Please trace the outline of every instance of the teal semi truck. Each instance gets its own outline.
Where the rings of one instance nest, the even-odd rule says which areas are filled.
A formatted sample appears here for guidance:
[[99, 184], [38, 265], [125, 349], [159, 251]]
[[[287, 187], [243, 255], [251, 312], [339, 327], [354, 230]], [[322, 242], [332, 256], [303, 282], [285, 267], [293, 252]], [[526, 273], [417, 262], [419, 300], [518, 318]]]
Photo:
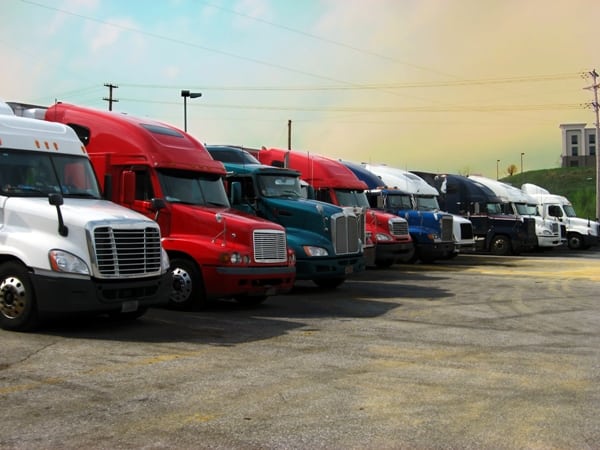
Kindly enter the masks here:
[[296, 280], [311, 280], [318, 286], [326, 288], [335, 288], [344, 282], [349, 275], [365, 270], [365, 262], [363, 250], [365, 242], [365, 219], [362, 210], [354, 208], [344, 208], [327, 203], [303, 198], [300, 183], [300, 172], [290, 169], [263, 165], [253, 156], [241, 147], [217, 145], [206, 145], [207, 149], [214, 159], [222, 162], [228, 172], [226, 179], [231, 205], [240, 210], [280, 224], [285, 227], [289, 247], [295, 251], [296, 259]]

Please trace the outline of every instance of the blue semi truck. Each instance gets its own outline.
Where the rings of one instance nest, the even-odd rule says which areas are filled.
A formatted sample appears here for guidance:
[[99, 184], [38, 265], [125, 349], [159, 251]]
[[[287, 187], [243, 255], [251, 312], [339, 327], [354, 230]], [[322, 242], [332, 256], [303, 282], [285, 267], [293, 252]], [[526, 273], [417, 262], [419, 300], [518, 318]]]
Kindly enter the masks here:
[[417, 207], [414, 193], [415, 189], [409, 177], [403, 180], [403, 186], [389, 186], [382, 177], [370, 170], [370, 166], [346, 162], [342, 162], [360, 179], [366, 183], [369, 188], [367, 195], [371, 207], [381, 209], [395, 214], [406, 219], [409, 225], [409, 232], [413, 240], [415, 250], [413, 261], [420, 260], [424, 262], [433, 262], [437, 260], [447, 259], [456, 254], [456, 247], [453, 232], [453, 215], [432, 209], [428, 211]]

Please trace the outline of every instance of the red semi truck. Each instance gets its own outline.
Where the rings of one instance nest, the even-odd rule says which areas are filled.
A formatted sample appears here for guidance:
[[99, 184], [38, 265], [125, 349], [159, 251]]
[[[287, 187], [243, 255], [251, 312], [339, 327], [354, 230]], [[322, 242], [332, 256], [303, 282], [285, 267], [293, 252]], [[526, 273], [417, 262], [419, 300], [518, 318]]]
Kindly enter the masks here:
[[315, 199], [341, 206], [356, 206], [364, 208], [366, 217], [366, 230], [375, 245], [374, 265], [381, 267], [388, 267], [396, 263], [408, 262], [414, 254], [414, 248], [406, 220], [395, 215], [370, 208], [364, 191], [367, 187], [366, 183], [359, 179], [346, 167], [341, 162], [326, 157], [301, 151], [294, 151], [275, 148], [263, 148], [250, 151], [264, 164], [278, 166], [285, 166], [300, 172], [302, 179], [308, 183], [314, 189]]
[[289, 292], [295, 281], [295, 254], [287, 245], [285, 229], [278, 224], [239, 212], [231, 208], [223, 184], [223, 178], [226, 174], [223, 164], [213, 159], [202, 144], [188, 134], [172, 126], [144, 118], [61, 103], [57, 103], [43, 111], [31, 111], [32, 116], [43, 114], [45, 120], [64, 123], [72, 127], [84, 144], [100, 181], [108, 198], [156, 220], [160, 226], [163, 245], [170, 258], [174, 282], [168, 305], [175, 309], [189, 309], [205, 305], [210, 299], [233, 298], [245, 305], [258, 304], [271, 295]]

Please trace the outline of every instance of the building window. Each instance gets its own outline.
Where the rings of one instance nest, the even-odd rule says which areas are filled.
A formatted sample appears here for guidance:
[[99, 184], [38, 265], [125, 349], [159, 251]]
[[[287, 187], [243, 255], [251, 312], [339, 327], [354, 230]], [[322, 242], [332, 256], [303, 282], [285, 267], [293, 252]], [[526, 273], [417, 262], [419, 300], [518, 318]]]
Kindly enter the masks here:
[[595, 156], [596, 152], [596, 138], [595, 134], [589, 134], [588, 137], [588, 141], [589, 155], [591, 156]]
[[573, 156], [578, 156], [578, 143], [579, 145], [578, 139], [578, 135], [576, 134], [571, 134], [570, 139], [570, 155]]

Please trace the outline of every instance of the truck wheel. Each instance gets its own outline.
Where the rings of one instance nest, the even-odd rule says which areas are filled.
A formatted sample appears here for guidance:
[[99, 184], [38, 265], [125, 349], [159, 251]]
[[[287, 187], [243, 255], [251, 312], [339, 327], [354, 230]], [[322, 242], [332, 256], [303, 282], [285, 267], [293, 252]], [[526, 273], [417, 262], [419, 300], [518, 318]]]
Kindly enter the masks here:
[[499, 235], [494, 237], [492, 241], [490, 246], [490, 250], [492, 254], [502, 256], [506, 256], [510, 255], [512, 251], [510, 241], [506, 236]]
[[341, 285], [345, 280], [345, 278], [343, 277], [339, 277], [335, 278], [317, 279], [316, 279], [312, 281], [318, 286], [325, 289], [334, 289]]
[[570, 233], [567, 237], [567, 242], [569, 249], [574, 250], [578, 250], [583, 249], [584, 245], [583, 244], [583, 240], [581, 235], [577, 233]]
[[30, 277], [26, 268], [20, 264], [12, 262], [8, 262], [0, 266], [0, 325], [3, 329], [25, 331], [34, 329], [38, 322], [38, 317], [37, 306], [34, 292]]
[[206, 295], [201, 273], [195, 264], [188, 259], [184, 258], [173, 258], [171, 261], [171, 269], [173, 276], [173, 288], [169, 297], [168, 308], [179, 310], [191, 310], [195, 308], [207, 306]]

